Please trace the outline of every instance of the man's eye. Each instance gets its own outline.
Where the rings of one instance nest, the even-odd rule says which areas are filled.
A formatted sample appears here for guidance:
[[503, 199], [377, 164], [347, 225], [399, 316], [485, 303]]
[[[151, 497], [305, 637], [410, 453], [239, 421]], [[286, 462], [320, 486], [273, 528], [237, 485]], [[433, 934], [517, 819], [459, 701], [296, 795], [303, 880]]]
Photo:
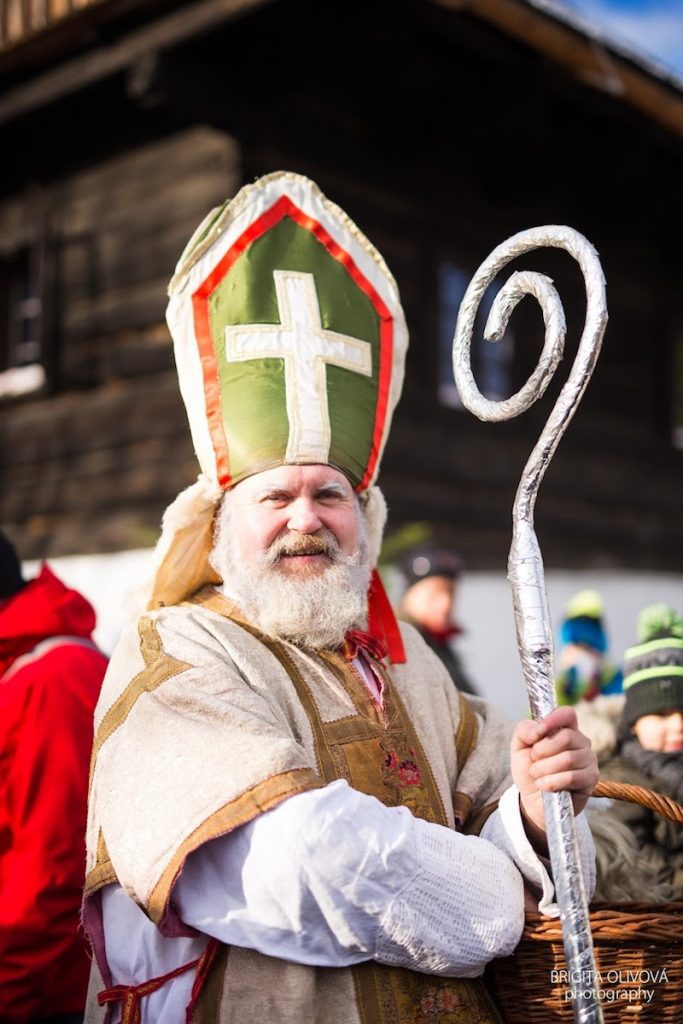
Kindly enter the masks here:
[[262, 500], [261, 504], [271, 507], [282, 507], [286, 505], [289, 499], [287, 495], [281, 494], [266, 495]]

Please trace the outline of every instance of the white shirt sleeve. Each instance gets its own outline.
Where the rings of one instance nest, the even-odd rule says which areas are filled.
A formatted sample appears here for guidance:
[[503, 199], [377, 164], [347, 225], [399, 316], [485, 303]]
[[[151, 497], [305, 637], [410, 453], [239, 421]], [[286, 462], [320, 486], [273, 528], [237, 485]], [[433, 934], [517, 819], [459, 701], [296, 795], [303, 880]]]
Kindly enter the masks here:
[[[501, 796], [497, 809], [485, 823], [481, 835], [507, 854], [517, 867], [530, 887], [539, 895], [539, 912], [551, 917], [559, 917], [559, 908], [555, 900], [555, 890], [549, 871], [549, 861], [538, 857], [525, 832], [521, 813], [518, 789], [513, 784]], [[590, 899], [595, 889], [596, 874], [595, 848], [590, 828], [584, 814], [575, 817], [575, 826], [586, 896]]]
[[345, 966], [371, 959], [428, 973], [465, 977], [478, 976], [493, 957], [510, 954], [520, 938], [524, 920], [522, 877], [509, 856], [484, 838], [463, 836], [451, 830], [413, 817], [406, 807], [389, 808], [338, 780], [323, 788], [296, 795], [233, 832], [204, 845], [188, 858], [172, 896], [184, 922], [224, 942], [300, 963], [323, 966]]

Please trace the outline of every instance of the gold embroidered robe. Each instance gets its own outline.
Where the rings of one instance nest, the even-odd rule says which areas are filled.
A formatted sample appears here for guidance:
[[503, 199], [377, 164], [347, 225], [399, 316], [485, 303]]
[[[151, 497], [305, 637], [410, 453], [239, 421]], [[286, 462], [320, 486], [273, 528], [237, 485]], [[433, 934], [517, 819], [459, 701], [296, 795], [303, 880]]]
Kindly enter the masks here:
[[[201, 845], [245, 823], [290, 796], [341, 778], [389, 806], [404, 805], [426, 820], [475, 832], [510, 781], [503, 762], [507, 749], [506, 726], [480, 700], [460, 697], [440, 662], [411, 626], [402, 626], [408, 662], [384, 672], [384, 709], [377, 707], [355, 670], [335, 652], [312, 652], [265, 639], [239, 617], [238, 609], [209, 587], [190, 602], [148, 614], [121, 642], [113, 657], [96, 713], [89, 813], [85, 917], [105, 980], [107, 976], [98, 911], [98, 892], [109, 883], [118, 882], [169, 938], [186, 933], [174, 910], [171, 891], [187, 856]], [[248, 949], [222, 946], [192, 1014], [196, 1024], [414, 1024], [487, 1024], [499, 1020], [480, 982], [434, 977], [370, 962], [353, 968], [315, 968], [267, 957]], [[105, 1018], [92, 999], [103, 983], [95, 966], [86, 1021], [90, 1024]]]

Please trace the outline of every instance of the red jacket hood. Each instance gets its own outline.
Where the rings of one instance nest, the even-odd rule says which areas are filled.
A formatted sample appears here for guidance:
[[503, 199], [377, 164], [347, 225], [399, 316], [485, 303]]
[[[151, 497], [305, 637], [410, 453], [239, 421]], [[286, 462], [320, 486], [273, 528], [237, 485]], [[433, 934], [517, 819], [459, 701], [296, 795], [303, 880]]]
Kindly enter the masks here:
[[90, 638], [96, 623], [96, 615], [91, 605], [80, 593], [65, 586], [45, 564], [38, 575], [14, 596], [0, 602], [0, 675], [4, 673], [16, 658], [32, 649], [44, 639], [54, 636], [66, 635]]

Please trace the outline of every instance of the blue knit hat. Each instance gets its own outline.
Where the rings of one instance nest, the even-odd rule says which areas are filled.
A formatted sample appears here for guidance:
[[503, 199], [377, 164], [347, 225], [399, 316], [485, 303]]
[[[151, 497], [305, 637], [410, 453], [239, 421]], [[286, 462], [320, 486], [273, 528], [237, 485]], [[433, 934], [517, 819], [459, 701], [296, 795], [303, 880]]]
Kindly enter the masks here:
[[576, 594], [567, 605], [565, 616], [560, 632], [560, 639], [563, 644], [577, 644], [587, 647], [604, 654], [607, 649], [607, 640], [603, 622], [603, 616], [604, 610], [602, 600], [597, 592], [592, 590], [585, 590]]

